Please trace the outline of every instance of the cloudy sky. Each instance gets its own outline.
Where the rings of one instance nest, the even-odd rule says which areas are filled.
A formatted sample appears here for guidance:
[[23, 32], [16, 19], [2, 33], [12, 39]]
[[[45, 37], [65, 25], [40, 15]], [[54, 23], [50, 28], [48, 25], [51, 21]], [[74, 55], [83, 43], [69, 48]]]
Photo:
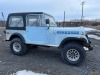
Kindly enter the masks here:
[[[0, 13], [2, 12], [3, 12], [5, 16], [5, 20], [6, 19], [9, 13], [16, 12], [45, 12], [54, 16], [57, 22], [58, 21], [62, 21], [63, 19], [63, 15], [65, 10], [66, 12], [66, 20], [79, 19], [80, 19], [81, 15], [81, 2], [85, 0], [0, 0]], [[93, 19], [100, 18], [100, 0], [86, 0], [84, 7], [84, 19]], [[0, 19], [2, 18], [1, 13], [0, 15]]]

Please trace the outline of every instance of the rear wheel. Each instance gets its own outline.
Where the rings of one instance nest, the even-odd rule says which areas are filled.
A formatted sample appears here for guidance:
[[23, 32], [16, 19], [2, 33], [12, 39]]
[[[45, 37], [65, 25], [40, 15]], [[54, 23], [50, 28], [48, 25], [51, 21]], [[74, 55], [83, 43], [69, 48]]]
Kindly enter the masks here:
[[10, 44], [10, 48], [12, 53], [16, 55], [20, 55], [19, 56], [26, 54], [28, 50], [27, 45], [22, 42], [21, 39], [17, 38], [16, 38], [12, 40]]
[[82, 45], [81, 45], [77, 43], [68, 43], [70, 44], [66, 44], [62, 50], [61, 53], [62, 58], [65, 62], [66, 63], [72, 65], [81, 65], [85, 59], [86, 55], [86, 53]]

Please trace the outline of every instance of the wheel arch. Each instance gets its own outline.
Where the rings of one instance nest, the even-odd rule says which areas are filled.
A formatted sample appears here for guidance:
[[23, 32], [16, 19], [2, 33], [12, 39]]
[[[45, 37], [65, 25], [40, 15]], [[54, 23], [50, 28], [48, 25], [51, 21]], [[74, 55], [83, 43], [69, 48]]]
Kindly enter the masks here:
[[69, 38], [65, 38], [60, 44], [58, 48], [60, 49], [63, 48], [64, 45], [69, 43], [72, 42], [76, 42], [82, 45], [83, 45], [87, 44], [87, 40], [83, 38], [79, 38], [71, 37], [67, 37]]
[[10, 41], [15, 38], [20, 38], [21, 39], [23, 43], [25, 43], [25, 39], [24, 38], [21, 34], [17, 33], [13, 33], [15, 34], [12, 34], [9, 40]]

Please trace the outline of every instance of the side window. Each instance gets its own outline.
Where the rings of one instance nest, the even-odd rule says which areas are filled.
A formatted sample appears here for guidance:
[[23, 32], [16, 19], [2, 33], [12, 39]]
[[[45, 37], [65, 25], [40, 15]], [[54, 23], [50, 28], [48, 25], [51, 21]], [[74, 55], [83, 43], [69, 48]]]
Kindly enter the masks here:
[[9, 27], [23, 27], [24, 25], [22, 16], [11, 16], [9, 19]]
[[41, 18], [41, 26], [47, 27], [45, 20], [45, 17], [42, 13]]
[[28, 15], [27, 18], [27, 26], [41, 26], [41, 24], [40, 15]]

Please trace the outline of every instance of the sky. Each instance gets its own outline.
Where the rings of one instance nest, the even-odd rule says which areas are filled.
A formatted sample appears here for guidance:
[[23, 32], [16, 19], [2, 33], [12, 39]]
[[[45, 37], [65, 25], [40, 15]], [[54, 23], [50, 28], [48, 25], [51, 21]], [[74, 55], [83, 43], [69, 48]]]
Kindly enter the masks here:
[[[44, 12], [49, 14], [53, 16], [54, 16], [54, 17], [56, 21], [63, 21], [64, 19], [64, 10], [66, 14], [66, 21], [68, 21], [74, 19], [80, 19], [81, 17], [81, 15], [82, 11], [81, 13], [82, 8], [81, 6], [81, 2], [83, 2], [84, 0], [0, 0], [0, 14], [2, 11], [4, 14], [6, 20], [9, 13], [20, 12]], [[84, 19], [95, 19], [100, 18], [100, 0], [85, 0], [85, 1], [84, 10]], [[0, 15], [0, 19], [2, 18], [1, 13]]]

